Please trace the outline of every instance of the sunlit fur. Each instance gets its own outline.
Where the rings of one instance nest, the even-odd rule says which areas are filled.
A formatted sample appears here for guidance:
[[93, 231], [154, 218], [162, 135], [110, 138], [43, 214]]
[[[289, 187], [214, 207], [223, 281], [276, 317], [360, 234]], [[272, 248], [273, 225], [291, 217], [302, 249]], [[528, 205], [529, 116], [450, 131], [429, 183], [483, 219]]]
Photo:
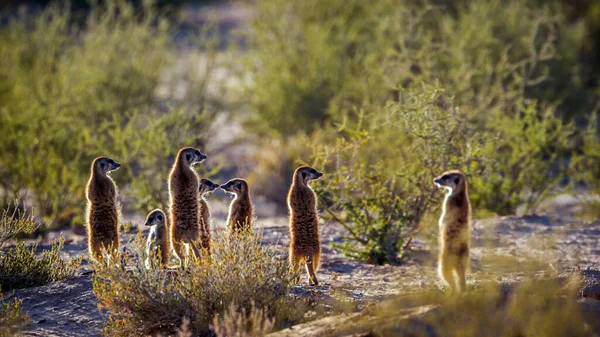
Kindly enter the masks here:
[[289, 219], [290, 241], [289, 259], [293, 269], [297, 273], [302, 262], [304, 262], [309, 276], [309, 283], [317, 285], [316, 272], [319, 268], [321, 249], [320, 244], [319, 221], [316, 205], [316, 194], [309, 185], [310, 181], [321, 177], [323, 174], [310, 167], [303, 166], [296, 169], [293, 177], [293, 181], [288, 194], [287, 199], [289, 211]]
[[168, 223], [166, 215], [161, 209], [156, 209], [149, 213], [146, 220], [145, 225], [151, 227], [147, 240], [146, 247], [147, 258], [145, 263], [147, 268], [153, 267], [154, 256], [160, 250], [160, 266], [163, 267], [167, 265], [169, 261], [171, 248], [169, 241], [169, 234]]
[[219, 187], [219, 185], [207, 179], [200, 179], [199, 191], [199, 195], [200, 219], [201, 223], [200, 226], [200, 230], [201, 248], [206, 250], [210, 254], [211, 235], [210, 212], [210, 208], [205, 198], [206, 195]]
[[175, 161], [169, 175], [169, 187], [170, 205], [169, 209], [170, 217], [171, 241], [175, 254], [183, 265], [185, 265], [186, 251], [184, 244], [190, 245], [196, 257], [199, 257], [199, 252], [194, 241], [199, 240], [199, 233], [200, 217], [198, 197], [199, 185], [199, 180], [197, 174], [190, 166], [203, 160], [207, 157], [196, 149], [187, 147], [181, 149], [178, 153]]
[[439, 267], [438, 271], [441, 278], [454, 293], [458, 287], [462, 291], [466, 291], [466, 274], [469, 269], [470, 263], [470, 225], [471, 209], [468, 194], [467, 184], [465, 175], [459, 171], [454, 170], [446, 172], [434, 179], [434, 183], [438, 186], [447, 190], [442, 210], [442, 214], [439, 220], [440, 238]]
[[115, 170], [121, 165], [112, 159], [107, 157], [98, 157], [92, 161], [90, 177], [87, 185], [86, 194], [87, 201], [86, 214], [88, 234], [88, 241], [90, 256], [98, 261], [102, 261], [102, 249], [106, 249], [119, 250], [119, 204], [117, 200], [118, 191], [114, 181], [108, 176], [108, 172]]
[[234, 194], [235, 196], [230, 205], [227, 223], [230, 233], [235, 233], [241, 231], [246, 231], [251, 229], [253, 218], [253, 206], [250, 197], [248, 183], [243, 179], [235, 178], [222, 185], [221, 188], [227, 192]]

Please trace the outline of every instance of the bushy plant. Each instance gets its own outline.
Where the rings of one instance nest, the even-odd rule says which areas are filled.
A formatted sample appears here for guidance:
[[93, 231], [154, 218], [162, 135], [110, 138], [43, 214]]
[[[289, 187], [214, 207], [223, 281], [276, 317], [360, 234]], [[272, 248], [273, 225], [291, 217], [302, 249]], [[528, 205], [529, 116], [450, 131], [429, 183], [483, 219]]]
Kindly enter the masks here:
[[43, 250], [38, 258], [37, 253], [37, 243], [28, 248], [25, 243], [15, 238], [18, 233], [29, 234], [39, 226], [34, 223], [32, 213], [25, 210], [21, 212], [8, 209], [3, 210], [0, 222], [0, 249], [9, 242], [14, 242], [15, 246], [11, 248], [0, 250], [0, 286], [6, 290], [37, 286], [64, 279], [75, 274], [79, 269], [82, 258], [68, 259], [61, 258], [61, 251], [64, 245], [64, 239], [61, 235], [59, 240], [53, 242], [50, 250]]
[[326, 169], [327, 177], [317, 189], [322, 199], [326, 215], [340, 222], [347, 232], [344, 243], [334, 245], [350, 256], [378, 264], [397, 261], [402, 257], [405, 241], [415, 234], [419, 224], [428, 211], [437, 206], [440, 200], [432, 181], [434, 177], [449, 169], [461, 169], [468, 175], [481, 172], [485, 166], [483, 147], [486, 141], [465, 119], [457, 107], [437, 87], [424, 87], [423, 90], [403, 92], [398, 103], [391, 102], [386, 108], [384, 113], [371, 113], [359, 111], [356, 124], [341, 125], [337, 130], [338, 135], [331, 146], [318, 144], [315, 160]]
[[218, 315], [224, 315], [235, 304], [235, 311], [251, 315], [254, 306], [264, 310], [265, 319], [273, 320], [275, 326], [283, 326], [302, 317], [300, 301], [295, 300], [287, 293], [294, 277], [285, 259], [272, 248], [261, 246], [257, 235], [242, 235], [231, 238], [216, 237], [211, 246], [212, 256], [192, 261], [185, 269], [159, 270], [147, 270], [144, 264], [145, 259], [142, 238], [138, 237], [131, 256], [114, 257], [113, 261], [121, 261], [130, 269], [124, 274], [120, 264], [96, 266], [96, 272], [93, 278], [93, 287], [98, 299], [98, 307], [107, 312], [107, 323], [104, 332], [109, 335], [144, 335], [160, 333], [174, 333], [181, 325], [184, 318], [189, 320], [188, 330], [197, 335], [208, 335], [210, 326]]
[[29, 323], [29, 315], [22, 313], [22, 307], [21, 309], [22, 302], [19, 298], [13, 298], [12, 302], [5, 299], [2, 293], [2, 289], [0, 286], [0, 337], [6, 337], [15, 336], [18, 331]]
[[[81, 215], [85, 202], [83, 193], [92, 159], [100, 155], [111, 156], [124, 164], [120, 173], [113, 176], [121, 187], [140, 175], [133, 191], [163, 200], [160, 194], [166, 187], [155, 179], [166, 179], [167, 160], [183, 145], [202, 147], [208, 136], [206, 132], [215, 113], [206, 94], [205, 78], [210, 78], [210, 71], [199, 75], [191, 62], [181, 76], [163, 83], [163, 70], [176, 67], [176, 47], [171, 38], [172, 24], [159, 15], [152, 1], [145, 1], [138, 10], [125, 0], [112, 0], [94, 3], [83, 20], [74, 20], [67, 5], [51, 4], [39, 15], [23, 11], [0, 27], [0, 132], [3, 136], [0, 142], [0, 169], [3, 204], [17, 196], [31, 198], [44, 221], [51, 224], [82, 223]], [[199, 38], [200, 47], [207, 47], [205, 56], [208, 61], [215, 59], [215, 45], [210, 38]], [[133, 205], [148, 210], [147, 199]]]

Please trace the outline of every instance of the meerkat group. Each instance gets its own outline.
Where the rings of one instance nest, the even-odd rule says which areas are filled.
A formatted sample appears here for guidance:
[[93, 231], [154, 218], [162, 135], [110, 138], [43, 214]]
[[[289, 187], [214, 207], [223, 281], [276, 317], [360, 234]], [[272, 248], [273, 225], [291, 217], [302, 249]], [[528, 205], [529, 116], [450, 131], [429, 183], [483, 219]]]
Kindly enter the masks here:
[[[205, 198], [207, 194], [219, 188], [235, 196], [230, 205], [227, 226], [229, 233], [250, 232], [254, 219], [254, 211], [247, 182], [239, 177], [219, 185], [205, 178], [200, 179], [192, 167], [206, 159], [206, 155], [193, 147], [184, 147], [178, 152], [168, 178], [169, 202], [168, 215], [158, 208], [148, 214], [145, 225], [151, 227], [147, 242], [147, 266], [152, 267], [153, 256], [160, 250], [160, 265], [164, 267], [168, 264], [172, 251], [184, 266], [190, 250], [195, 259], [205, 252], [210, 256], [211, 229], [209, 206]], [[439, 247], [438, 270], [440, 278], [451, 291], [466, 291], [466, 274], [470, 266], [471, 209], [465, 175], [458, 170], [444, 172], [433, 180], [436, 186], [447, 190], [439, 222]], [[309, 183], [322, 177], [323, 173], [311, 167], [303, 166], [297, 168], [293, 174], [287, 198], [289, 213], [289, 264], [297, 276], [302, 263], [305, 267], [310, 285], [319, 285], [316, 274], [320, 264], [321, 248], [316, 195]], [[112, 252], [119, 249], [119, 223], [120, 213], [117, 186], [108, 174], [122, 165], [109, 157], [99, 157], [93, 160], [86, 192], [87, 202], [86, 215], [90, 257], [98, 261], [103, 261], [103, 249]]]

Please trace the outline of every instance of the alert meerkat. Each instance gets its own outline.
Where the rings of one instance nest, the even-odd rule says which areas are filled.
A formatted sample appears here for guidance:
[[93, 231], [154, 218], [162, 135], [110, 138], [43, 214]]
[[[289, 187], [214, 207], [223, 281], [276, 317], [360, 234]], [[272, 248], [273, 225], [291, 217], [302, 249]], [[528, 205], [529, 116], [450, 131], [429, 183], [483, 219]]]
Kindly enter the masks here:
[[213, 191], [219, 187], [219, 185], [207, 179], [204, 178], [200, 180], [199, 189], [199, 197], [201, 220], [200, 232], [201, 244], [202, 248], [207, 250], [208, 254], [210, 254], [211, 228], [210, 230], [210, 208], [205, 198], [207, 194]]
[[151, 227], [147, 240], [146, 248], [147, 258], [145, 262], [147, 268], [153, 267], [154, 258], [157, 253], [157, 250], [160, 250], [160, 266], [163, 267], [168, 264], [170, 255], [169, 234], [166, 214], [160, 209], [156, 209], [149, 213], [146, 219], [145, 226]]
[[[450, 287], [453, 293], [458, 287], [462, 292], [466, 291], [466, 273], [470, 265], [470, 226], [471, 208], [468, 195], [466, 176], [461, 172], [455, 170], [445, 172], [433, 180], [437, 186], [447, 190], [439, 222], [440, 236], [440, 247], [438, 272], [443, 281]], [[455, 273], [458, 278], [458, 282], [456, 281]]]
[[90, 178], [87, 185], [86, 194], [87, 201], [86, 214], [88, 233], [88, 241], [91, 257], [99, 261], [102, 261], [102, 249], [119, 250], [119, 204], [117, 200], [118, 190], [113, 180], [109, 177], [109, 173], [119, 168], [121, 164], [108, 157], [98, 157], [92, 161]]
[[291, 243], [290, 241], [289, 259], [293, 269], [297, 273], [300, 267], [300, 263], [304, 261], [307, 272], [309, 276], [309, 283], [315, 285], [319, 285], [315, 274], [319, 266], [321, 250], [320, 244], [319, 221], [316, 205], [316, 194], [309, 185], [309, 182], [320, 178], [324, 174], [310, 167], [303, 166], [296, 169], [293, 177], [293, 181], [288, 194], [287, 200], [290, 216], [289, 226]]
[[230, 204], [229, 213], [227, 221], [227, 225], [231, 233], [234, 233], [241, 230], [250, 230], [253, 219], [253, 206], [250, 197], [248, 184], [244, 179], [238, 178], [229, 180], [226, 184], [221, 185], [221, 189], [227, 192], [235, 195], [235, 197]]
[[175, 161], [169, 175], [170, 217], [171, 241], [175, 254], [179, 259], [182, 265], [185, 265], [186, 255], [186, 250], [184, 244], [191, 246], [194, 255], [199, 258], [199, 251], [194, 243], [199, 237], [200, 216], [198, 199], [199, 181], [197, 174], [192, 168], [193, 165], [206, 159], [206, 155], [194, 148], [188, 147], [183, 147], [178, 153]]

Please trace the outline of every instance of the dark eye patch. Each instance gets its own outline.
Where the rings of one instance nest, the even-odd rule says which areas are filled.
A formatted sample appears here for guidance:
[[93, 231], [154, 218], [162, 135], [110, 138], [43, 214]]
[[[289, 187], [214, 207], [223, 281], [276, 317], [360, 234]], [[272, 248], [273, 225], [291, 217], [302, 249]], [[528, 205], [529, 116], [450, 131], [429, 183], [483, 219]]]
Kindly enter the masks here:
[[160, 214], [158, 214], [157, 217], [158, 220], [161, 221], [163, 220], [163, 216]]
[[187, 152], [185, 156], [187, 161], [190, 161], [191, 159], [191, 154], [188, 153]]
[[455, 178], [454, 182], [455, 184], [459, 184], [460, 180], [460, 178], [456, 177], [458, 178]]
[[302, 173], [302, 177], [305, 178], [306, 178], [306, 172], [303, 171]]

